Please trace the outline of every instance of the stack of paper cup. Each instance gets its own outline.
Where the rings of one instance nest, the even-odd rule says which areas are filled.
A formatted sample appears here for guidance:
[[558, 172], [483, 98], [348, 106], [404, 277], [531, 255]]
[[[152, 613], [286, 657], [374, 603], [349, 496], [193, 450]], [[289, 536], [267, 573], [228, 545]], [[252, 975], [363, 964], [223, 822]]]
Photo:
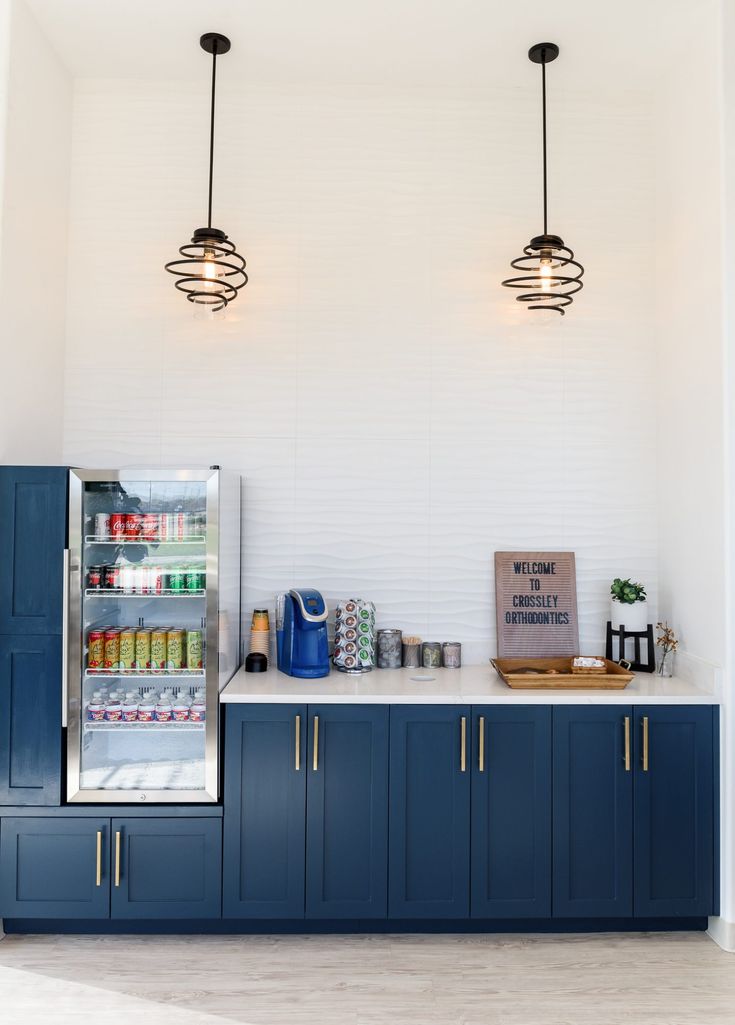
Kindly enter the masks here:
[[258, 652], [268, 656], [270, 655], [270, 633], [269, 614], [267, 609], [256, 609], [253, 613], [251, 630], [250, 653]]

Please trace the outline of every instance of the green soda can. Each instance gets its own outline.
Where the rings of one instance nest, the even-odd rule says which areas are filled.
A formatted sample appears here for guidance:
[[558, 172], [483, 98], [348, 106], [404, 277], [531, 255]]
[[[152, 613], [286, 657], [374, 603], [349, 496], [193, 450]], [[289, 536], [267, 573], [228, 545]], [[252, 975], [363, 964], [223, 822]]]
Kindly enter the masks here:
[[181, 592], [185, 590], [186, 586], [186, 575], [183, 569], [179, 567], [172, 567], [168, 575], [168, 587], [170, 591]]
[[188, 630], [186, 636], [186, 663], [189, 670], [203, 669], [203, 648], [202, 631], [198, 630]]
[[204, 589], [204, 574], [199, 570], [193, 569], [186, 572], [185, 577], [185, 585], [187, 591], [198, 591]]

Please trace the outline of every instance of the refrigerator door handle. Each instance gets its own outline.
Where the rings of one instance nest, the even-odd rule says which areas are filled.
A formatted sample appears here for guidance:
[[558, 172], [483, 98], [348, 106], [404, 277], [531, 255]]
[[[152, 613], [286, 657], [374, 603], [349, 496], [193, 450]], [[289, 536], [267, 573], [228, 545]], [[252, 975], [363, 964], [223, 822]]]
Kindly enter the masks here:
[[67, 727], [68, 723], [68, 666], [69, 650], [69, 580], [70, 550], [65, 548], [63, 554], [62, 628], [62, 691], [61, 698], [62, 702], [61, 719], [61, 727]]

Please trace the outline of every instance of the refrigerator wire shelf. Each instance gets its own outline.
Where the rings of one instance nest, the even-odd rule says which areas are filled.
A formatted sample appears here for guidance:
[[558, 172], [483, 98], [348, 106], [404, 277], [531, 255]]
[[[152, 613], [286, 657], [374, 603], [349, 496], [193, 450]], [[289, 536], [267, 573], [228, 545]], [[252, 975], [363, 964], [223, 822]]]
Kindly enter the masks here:
[[193, 590], [174, 590], [169, 588], [153, 592], [143, 592], [143, 591], [128, 593], [118, 589], [102, 588], [88, 588], [84, 590], [85, 597], [97, 597], [134, 598], [143, 598], [148, 599], [162, 597], [191, 598], [206, 597], [206, 590], [201, 588]]
[[193, 535], [182, 538], [143, 537], [138, 535], [124, 535], [99, 537], [95, 535], [86, 535], [84, 539], [85, 544], [141, 544], [174, 545], [200, 545], [206, 543], [206, 537], [202, 535]]

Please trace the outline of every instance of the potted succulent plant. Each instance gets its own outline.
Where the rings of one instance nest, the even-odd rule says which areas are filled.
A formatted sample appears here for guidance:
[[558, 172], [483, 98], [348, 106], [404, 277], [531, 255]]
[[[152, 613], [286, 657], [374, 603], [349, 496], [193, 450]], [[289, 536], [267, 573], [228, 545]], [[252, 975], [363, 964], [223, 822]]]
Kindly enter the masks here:
[[611, 616], [612, 626], [615, 631], [623, 626], [630, 632], [644, 631], [647, 626], [647, 617], [648, 611], [646, 590], [642, 584], [633, 582], [629, 579], [616, 578], [611, 585]]

